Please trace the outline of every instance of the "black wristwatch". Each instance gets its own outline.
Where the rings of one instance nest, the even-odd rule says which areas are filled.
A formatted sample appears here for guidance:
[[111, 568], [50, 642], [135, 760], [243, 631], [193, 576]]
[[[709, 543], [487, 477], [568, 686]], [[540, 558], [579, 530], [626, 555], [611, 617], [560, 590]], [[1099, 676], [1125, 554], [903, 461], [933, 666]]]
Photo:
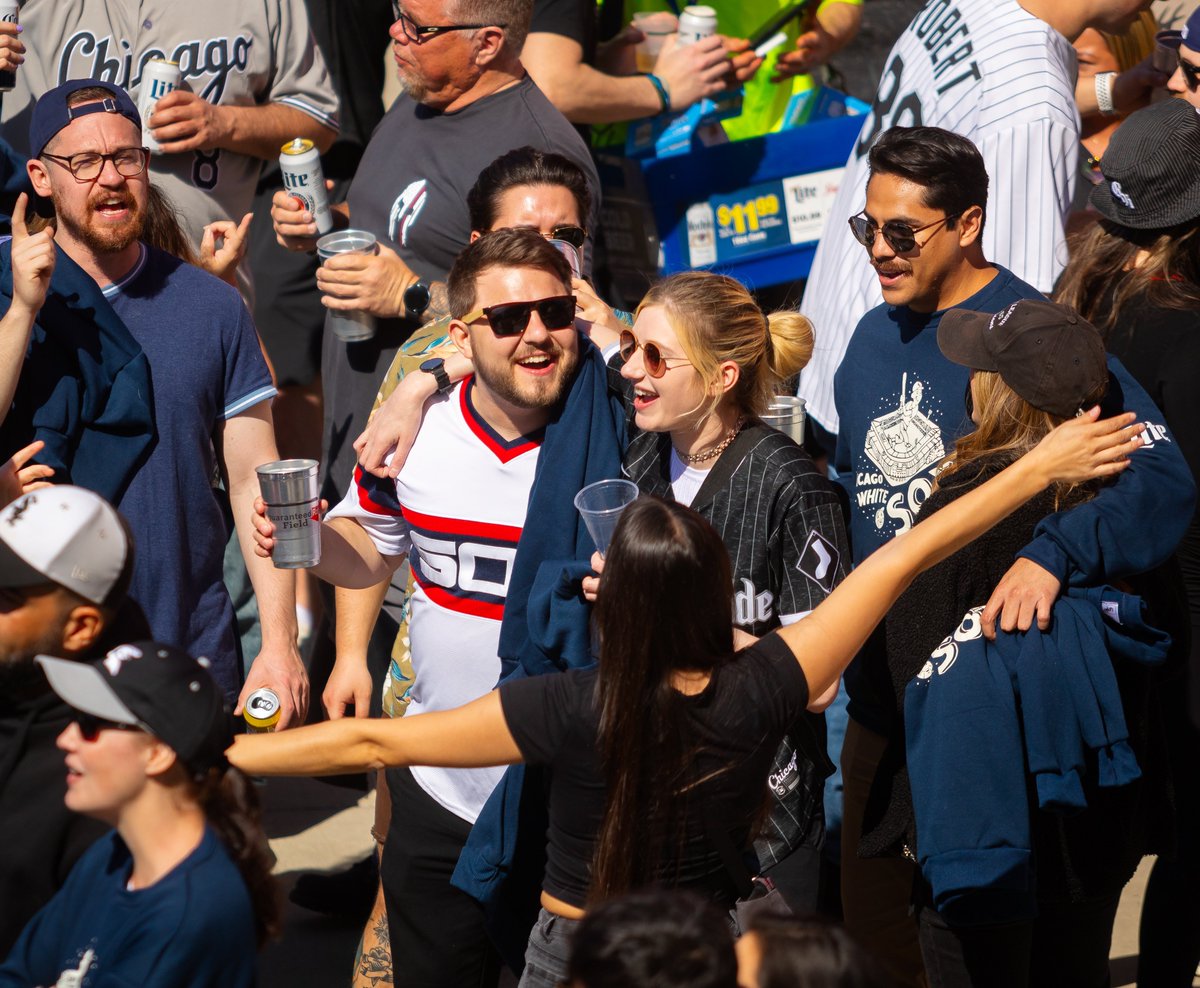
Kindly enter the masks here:
[[407, 288], [404, 293], [403, 298], [406, 314], [415, 317], [421, 316], [429, 306], [431, 297], [430, 286], [419, 280]]
[[444, 359], [437, 357], [426, 360], [420, 364], [419, 370], [433, 376], [437, 383], [437, 393], [442, 394], [448, 393], [454, 386], [446, 372]]

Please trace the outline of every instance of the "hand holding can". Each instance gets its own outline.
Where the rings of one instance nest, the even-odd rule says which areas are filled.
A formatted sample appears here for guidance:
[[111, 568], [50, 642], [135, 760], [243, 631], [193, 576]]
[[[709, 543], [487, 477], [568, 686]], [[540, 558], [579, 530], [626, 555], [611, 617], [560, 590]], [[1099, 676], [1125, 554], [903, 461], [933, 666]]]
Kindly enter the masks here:
[[246, 723], [248, 733], [265, 733], [274, 732], [281, 716], [281, 702], [275, 691], [265, 687], [253, 691], [246, 700], [243, 709], [243, 717]]

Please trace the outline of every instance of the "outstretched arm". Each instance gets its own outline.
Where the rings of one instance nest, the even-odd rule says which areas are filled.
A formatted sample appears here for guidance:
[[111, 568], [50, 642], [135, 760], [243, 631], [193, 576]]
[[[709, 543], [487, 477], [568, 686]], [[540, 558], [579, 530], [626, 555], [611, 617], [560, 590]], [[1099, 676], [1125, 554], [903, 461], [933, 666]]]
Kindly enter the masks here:
[[282, 775], [303, 776], [337, 774], [398, 766], [425, 765], [460, 768], [495, 766], [519, 763], [523, 759], [505, 720], [498, 692], [494, 691], [468, 704], [451, 710], [387, 719], [340, 719], [276, 734], [239, 735], [227, 753], [232, 764], [249, 775]]
[[1123, 455], [1139, 447], [1141, 424], [1129, 424], [1135, 417], [1131, 412], [1097, 423], [1098, 408], [1055, 429], [1037, 447], [982, 486], [951, 503], [924, 522], [892, 540], [861, 563], [807, 619], [776, 631], [794, 652], [806, 675], [810, 696], [819, 696], [834, 683], [876, 626], [915, 576], [969, 543], [1050, 484], [1059, 481], [1081, 481], [1118, 474], [1129, 464]]

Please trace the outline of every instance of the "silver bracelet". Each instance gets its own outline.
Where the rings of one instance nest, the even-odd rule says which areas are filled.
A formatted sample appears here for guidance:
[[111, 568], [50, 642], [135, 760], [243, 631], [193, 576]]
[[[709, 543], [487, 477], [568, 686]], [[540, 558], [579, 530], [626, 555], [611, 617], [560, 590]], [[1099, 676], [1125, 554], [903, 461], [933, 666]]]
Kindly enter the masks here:
[[1094, 78], [1095, 93], [1099, 111], [1104, 116], [1111, 117], [1117, 114], [1113, 99], [1114, 81], [1117, 72], [1108, 71], [1097, 74]]

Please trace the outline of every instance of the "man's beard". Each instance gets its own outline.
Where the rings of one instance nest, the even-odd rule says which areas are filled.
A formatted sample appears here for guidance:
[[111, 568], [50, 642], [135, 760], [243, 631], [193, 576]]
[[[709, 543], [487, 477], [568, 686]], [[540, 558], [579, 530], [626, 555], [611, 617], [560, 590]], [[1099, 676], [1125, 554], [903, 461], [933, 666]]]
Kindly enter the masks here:
[[119, 226], [103, 225], [98, 228], [90, 222], [97, 212], [94, 204], [90, 202], [85, 206], [86, 216], [82, 222], [65, 210], [57, 194], [53, 194], [52, 198], [58, 221], [70, 232], [73, 237], [97, 255], [120, 253], [141, 238], [146, 224], [145, 214], [137, 201], [132, 195], [126, 194], [121, 198], [130, 214], [128, 219]]
[[493, 368], [483, 361], [476, 360], [474, 372], [490, 392], [517, 408], [528, 409], [542, 409], [551, 408], [560, 402], [573, 381], [578, 364], [578, 351], [560, 348], [554, 351], [536, 350], [527, 351], [521, 356], [527, 356], [535, 352], [545, 352], [558, 362], [558, 373], [552, 378], [543, 379], [527, 378], [524, 391], [517, 384], [517, 375], [521, 373], [510, 360], [507, 367]]

